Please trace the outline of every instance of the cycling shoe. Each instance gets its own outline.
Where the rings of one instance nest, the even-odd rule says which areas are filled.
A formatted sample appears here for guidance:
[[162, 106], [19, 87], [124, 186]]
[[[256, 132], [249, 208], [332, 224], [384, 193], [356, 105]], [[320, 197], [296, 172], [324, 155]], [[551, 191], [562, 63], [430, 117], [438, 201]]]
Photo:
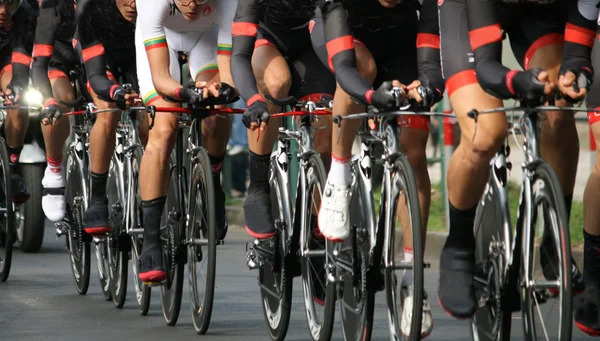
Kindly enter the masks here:
[[105, 234], [110, 232], [110, 227], [108, 221], [108, 201], [106, 198], [103, 200], [92, 200], [90, 205], [86, 211], [84, 215], [84, 230], [87, 234], [92, 235], [96, 235]]
[[574, 299], [573, 312], [576, 326], [585, 333], [591, 336], [600, 336], [600, 290], [591, 286], [585, 290], [583, 294]]
[[142, 251], [139, 260], [139, 273], [138, 275], [140, 280], [145, 283], [156, 283], [164, 281], [167, 277], [167, 274], [163, 264], [163, 258], [160, 245], [156, 244], [150, 246]]
[[[540, 246], [540, 263], [544, 277], [548, 280], [557, 280], [557, 271], [558, 257], [557, 252], [550, 234], [544, 233]], [[581, 293], [585, 290], [585, 284], [583, 278], [583, 276], [573, 258], [572, 259], [572, 291], [573, 295], [577, 295]], [[548, 291], [554, 294], [558, 294], [557, 288], [552, 288]]]
[[22, 177], [17, 173], [11, 173], [11, 182], [12, 198], [13, 202], [18, 204], [26, 201], [30, 198], [30, 194], [24, 181]]
[[475, 258], [473, 250], [463, 250], [444, 246], [441, 254], [438, 301], [442, 309], [448, 314], [459, 319], [465, 319], [471, 317], [475, 313], [477, 306], [473, 281], [475, 265]]
[[247, 232], [253, 237], [257, 239], [265, 239], [273, 237], [276, 231], [271, 211], [271, 203], [269, 191], [259, 190], [250, 190], [244, 204], [244, 210]]

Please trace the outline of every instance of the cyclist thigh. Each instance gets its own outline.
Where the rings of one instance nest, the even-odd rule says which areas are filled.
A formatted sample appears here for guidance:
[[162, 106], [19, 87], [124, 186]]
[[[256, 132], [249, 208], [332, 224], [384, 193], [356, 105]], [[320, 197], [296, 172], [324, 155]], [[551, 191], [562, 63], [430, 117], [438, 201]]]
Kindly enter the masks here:
[[[71, 102], [75, 100], [74, 90], [68, 77], [66, 73], [62, 70], [54, 68], [49, 68], [48, 73], [48, 77], [50, 81], [52, 89], [53, 98], [60, 103], [60, 101]], [[60, 106], [62, 111], [68, 111], [72, 109], [61, 105]]]
[[[594, 81], [591, 86], [590, 91], [586, 97], [585, 101], [586, 107], [600, 110], [600, 72], [596, 72], [594, 75]], [[600, 146], [600, 112], [588, 112], [588, 120], [597, 146]], [[596, 39], [592, 52], [592, 63], [595, 70], [600, 70], [600, 41]], [[600, 157], [596, 157], [596, 169], [600, 165]], [[600, 148], [596, 147], [596, 154], [600, 153]], [[595, 170], [600, 173], [600, 168]]]
[[[218, 69], [216, 60], [218, 44], [217, 39], [218, 33], [217, 26], [212, 27], [198, 36], [197, 32], [191, 32], [196, 34], [182, 35], [182, 48], [185, 46], [193, 46], [187, 52], [190, 75], [193, 79], [200, 80], [198, 79], [208, 80], [218, 73]], [[182, 49], [179, 51], [186, 51]]]
[[[256, 42], [251, 61], [255, 78], [260, 92], [266, 92], [275, 97], [287, 97], [292, 83], [292, 77], [288, 63], [279, 51], [273, 42], [265, 38], [259, 38]], [[270, 105], [268, 106], [275, 111], [280, 108]]]
[[469, 35], [466, 0], [445, 0], [439, 7], [442, 70], [446, 83], [446, 87], [454, 113], [457, 117], [461, 130], [461, 142], [471, 147], [468, 151], [481, 151], [485, 153], [491, 153], [502, 142], [507, 130], [505, 115], [500, 114], [482, 115], [478, 120], [475, 138], [475, 122], [466, 114], [473, 109], [483, 110], [502, 106], [502, 101], [484, 92], [478, 83], [475, 73], [475, 62], [470, 43]]

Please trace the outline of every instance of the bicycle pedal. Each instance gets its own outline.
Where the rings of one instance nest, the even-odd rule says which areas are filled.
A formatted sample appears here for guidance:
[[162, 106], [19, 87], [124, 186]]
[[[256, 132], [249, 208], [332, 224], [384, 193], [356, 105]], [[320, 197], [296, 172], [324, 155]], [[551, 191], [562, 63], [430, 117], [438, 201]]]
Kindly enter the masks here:
[[424, 268], [430, 268], [431, 267], [431, 263], [425, 262], [423, 264]]
[[219, 240], [216, 241], [216, 245], [224, 245], [224, 240], [219, 239]]
[[166, 280], [159, 282], [143, 282], [145, 286], [152, 287], [163, 286], [166, 282]]

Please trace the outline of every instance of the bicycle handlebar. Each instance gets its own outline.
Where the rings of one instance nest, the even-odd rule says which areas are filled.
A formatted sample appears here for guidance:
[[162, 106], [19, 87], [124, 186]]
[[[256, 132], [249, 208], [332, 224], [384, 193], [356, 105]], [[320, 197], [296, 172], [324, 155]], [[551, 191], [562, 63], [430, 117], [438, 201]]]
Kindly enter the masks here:
[[273, 97], [269, 94], [265, 94], [265, 99], [271, 103], [280, 106], [293, 106], [297, 104], [298, 102], [297, 98], [294, 96], [289, 96], [285, 98], [281, 99], [277, 99]]
[[85, 98], [82, 96], [81, 96], [72, 102], [68, 102], [61, 100], [59, 101], [59, 105], [60, 104], [67, 107], [76, 107], [80, 106], [85, 102]]
[[600, 109], [577, 108], [571, 107], [547, 106], [538, 106], [534, 107], [522, 106], [515, 107], [502, 107], [490, 109], [481, 110], [473, 109], [467, 113], [467, 116], [477, 121], [478, 116], [488, 114], [504, 112], [504, 113], [513, 112], [524, 112], [530, 114], [542, 112], [553, 111], [566, 111], [575, 113], [580, 112], [600, 112]]

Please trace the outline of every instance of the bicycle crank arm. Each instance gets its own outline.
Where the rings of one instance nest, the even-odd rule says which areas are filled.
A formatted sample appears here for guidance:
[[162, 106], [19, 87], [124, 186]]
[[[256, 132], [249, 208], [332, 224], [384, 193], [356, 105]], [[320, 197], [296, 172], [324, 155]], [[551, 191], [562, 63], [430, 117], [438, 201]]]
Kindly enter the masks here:
[[61, 223], [63, 222], [56, 222], [55, 225], [56, 233], [57, 237], [60, 237], [68, 234], [68, 229]]

